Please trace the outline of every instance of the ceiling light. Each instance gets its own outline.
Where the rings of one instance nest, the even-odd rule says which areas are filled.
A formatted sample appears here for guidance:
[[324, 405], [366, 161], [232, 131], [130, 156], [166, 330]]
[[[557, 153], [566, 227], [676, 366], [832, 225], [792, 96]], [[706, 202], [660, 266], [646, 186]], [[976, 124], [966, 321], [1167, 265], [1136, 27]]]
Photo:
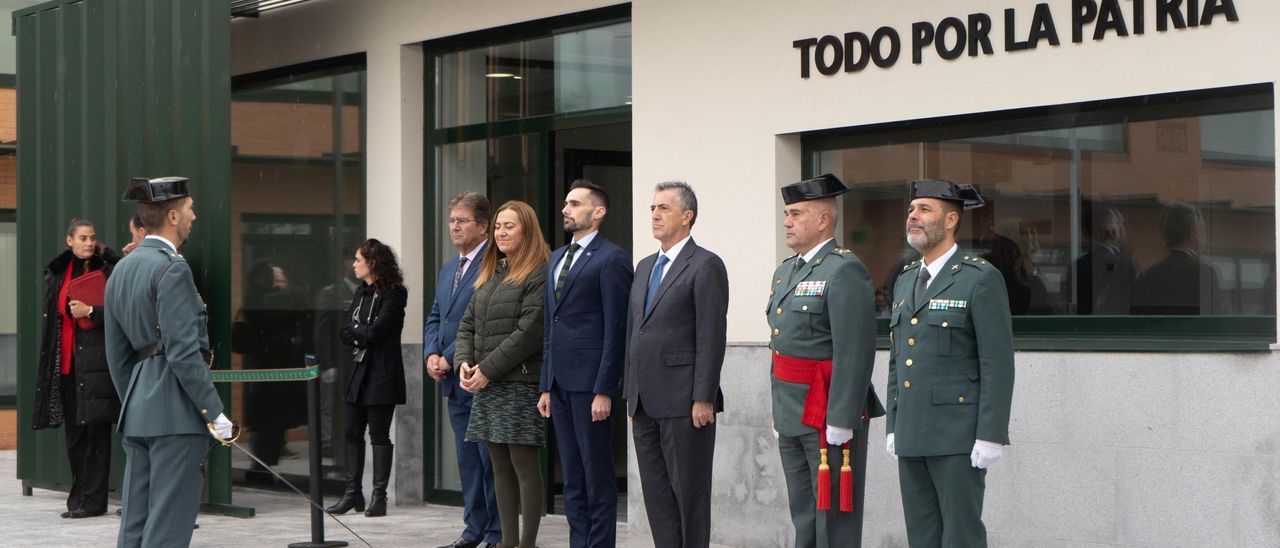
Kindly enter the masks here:
[[485, 76], [488, 78], [505, 78], [514, 77], [515, 75], [511, 73], [506, 73], [496, 72], [494, 73], [487, 73]]

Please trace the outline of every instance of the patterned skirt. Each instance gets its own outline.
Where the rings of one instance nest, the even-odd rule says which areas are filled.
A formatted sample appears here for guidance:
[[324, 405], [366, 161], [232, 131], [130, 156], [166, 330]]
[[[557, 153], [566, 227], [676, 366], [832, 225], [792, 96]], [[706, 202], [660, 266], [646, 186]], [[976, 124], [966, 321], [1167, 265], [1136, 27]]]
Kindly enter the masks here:
[[466, 442], [484, 442], [541, 446], [545, 445], [545, 419], [537, 412], [537, 403], [541, 395], [536, 384], [497, 382], [491, 383], [474, 395], [470, 419], [465, 437]]

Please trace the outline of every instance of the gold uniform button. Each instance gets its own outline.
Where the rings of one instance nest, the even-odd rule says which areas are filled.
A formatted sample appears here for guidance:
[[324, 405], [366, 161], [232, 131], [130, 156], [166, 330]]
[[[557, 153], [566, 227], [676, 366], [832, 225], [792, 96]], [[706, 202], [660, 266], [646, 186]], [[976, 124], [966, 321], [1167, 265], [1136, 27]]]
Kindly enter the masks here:
[[910, 346], [914, 346], [915, 344], [915, 339], [913, 338], [909, 338], [908, 341], [908, 345]]
[[202, 409], [201, 412], [203, 414], [208, 414], [208, 410], [206, 409]]
[[781, 308], [777, 308], [775, 312], [776, 315], [781, 315], [782, 311], [782, 309]]
[[775, 336], [779, 334], [779, 329], [775, 328], [774, 330], [773, 328], [773, 335], [775, 335]]
[[802, 305], [802, 311], [806, 311], [808, 310], [808, 306], [806, 305]]
[[913, 361], [912, 359], [908, 359], [905, 361], [905, 365], [909, 367], [913, 365]]
[[911, 384], [909, 380], [903, 382], [904, 389], [905, 388], [910, 388]]
[[959, 403], [964, 403], [965, 401], [965, 397], [960, 395], [958, 399]]
[[949, 322], [945, 321], [943, 322], [942, 322], [941, 326], [945, 328], [949, 326]]
[[913, 325], [917, 325], [918, 323], [918, 318], [912, 318], [910, 322], [912, 326]]

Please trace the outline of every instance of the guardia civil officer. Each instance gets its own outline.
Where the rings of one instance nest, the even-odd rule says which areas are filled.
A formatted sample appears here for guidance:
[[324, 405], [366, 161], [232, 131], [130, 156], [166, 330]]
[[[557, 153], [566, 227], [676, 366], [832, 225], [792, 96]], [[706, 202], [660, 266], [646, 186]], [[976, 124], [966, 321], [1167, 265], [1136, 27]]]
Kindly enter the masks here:
[[916, 180], [912, 186], [906, 226], [906, 239], [923, 257], [906, 265], [896, 282], [890, 323], [891, 341], [887, 397], [887, 452], [898, 457], [899, 476], [909, 544], [913, 547], [986, 547], [986, 532], [981, 519], [986, 469], [1002, 457], [1002, 446], [1009, 444], [1008, 429], [1014, 375], [1010, 309], [1002, 274], [981, 257], [960, 252], [955, 239], [961, 211], [984, 206], [983, 199], [973, 187], [939, 180]]
[[219, 438], [231, 438], [232, 426], [211, 381], [208, 367], [210, 359], [206, 309], [194, 284], [191, 269], [177, 249], [187, 240], [196, 217], [187, 178], [169, 177], [157, 179], [133, 178], [123, 198], [138, 202], [138, 214], [147, 235], [134, 250], [117, 265], [106, 286], [104, 318], [108, 367], [122, 405], [118, 425], [126, 458], [123, 492], [124, 511], [117, 541], [119, 547], [188, 546], [202, 493], [201, 465], [210, 444], [210, 422]]
[[773, 275], [766, 314], [771, 333], [772, 365], [772, 414], [788, 491], [789, 504], [798, 548], [850, 547], [860, 545], [868, 421], [885, 413], [870, 384], [875, 350], [874, 289], [867, 268], [851, 251], [839, 247], [834, 237], [838, 213], [835, 197], [849, 190], [837, 177], [828, 174], [782, 187], [786, 245], [798, 254], [781, 263]]

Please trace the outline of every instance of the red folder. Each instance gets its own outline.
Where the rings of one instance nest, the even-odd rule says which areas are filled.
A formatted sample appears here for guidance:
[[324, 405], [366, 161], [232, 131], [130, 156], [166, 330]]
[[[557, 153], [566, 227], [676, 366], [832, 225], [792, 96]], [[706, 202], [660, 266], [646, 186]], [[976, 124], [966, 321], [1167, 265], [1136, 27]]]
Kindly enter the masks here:
[[[74, 279], [68, 285], [68, 300], [79, 300], [89, 306], [98, 307], [103, 306], [106, 280], [102, 272], [94, 270]], [[76, 318], [77, 327], [81, 330], [91, 330], [97, 328], [98, 324], [89, 316], [81, 318]]]

